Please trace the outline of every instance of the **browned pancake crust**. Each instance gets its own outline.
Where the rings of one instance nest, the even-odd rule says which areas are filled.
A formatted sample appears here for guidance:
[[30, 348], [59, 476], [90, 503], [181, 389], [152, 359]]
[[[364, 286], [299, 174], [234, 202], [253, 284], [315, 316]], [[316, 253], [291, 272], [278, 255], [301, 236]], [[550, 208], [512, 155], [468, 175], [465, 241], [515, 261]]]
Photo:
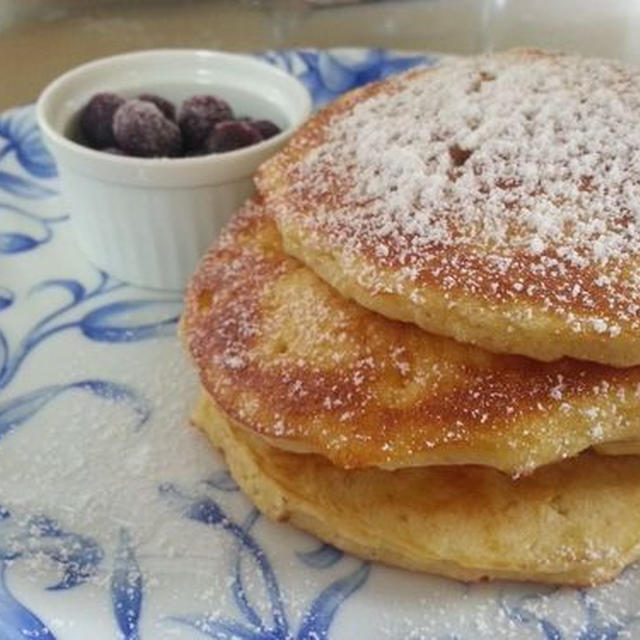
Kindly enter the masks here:
[[232, 419], [279, 447], [322, 454], [344, 468], [375, 466], [390, 468], [436, 464], [484, 464], [515, 474], [573, 455], [595, 444], [640, 438], [640, 368], [619, 369], [568, 359], [544, 364], [524, 357], [499, 355], [427, 333], [412, 325], [389, 320], [341, 297], [303, 264], [283, 253], [276, 225], [258, 204], [251, 202], [233, 223], [219, 245], [204, 258], [188, 289], [182, 327], [183, 338], [208, 392]]
[[[639, 255], [629, 250], [608, 257], [606, 264], [589, 259], [577, 264], [567, 257], [576, 234], [569, 226], [538, 253], [522, 245], [527, 235], [515, 222], [508, 232], [512, 245], [489, 247], [479, 230], [476, 243], [469, 227], [448, 212], [446, 200], [437, 216], [449, 220], [448, 238], [443, 243], [415, 236], [397, 226], [387, 234], [370, 230], [371, 207], [381, 199], [353, 196], [358, 158], [346, 156], [337, 160], [328, 153], [319, 160], [313, 155], [328, 142], [337, 123], [351, 116], [355, 109], [382, 94], [389, 97], [431, 77], [447, 73], [446, 66], [439, 70], [423, 69], [352, 92], [315, 116], [292, 140], [288, 147], [260, 169], [257, 186], [275, 213], [286, 251], [304, 262], [347, 297], [391, 318], [414, 322], [426, 330], [495, 351], [524, 354], [544, 361], [570, 356], [617, 366], [640, 365], [640, 289], [637, 285]], [[550, 69], [564, 60], [540, 52], [522, 51], [500, 55], [515, 66], [543, 64]], [[628, 86], [640, 86], [640, 80], [631, 71], [621, 70], [614, 77], [614, 92], [619, 91], [620, 102], [630, 99], [624, 92]], [[618, 240], [636, 225], [634, 215], [622, 209], [602, 224], [619, 227]], [[595, 189], [587, 174], [575, 183], [575, 201], [566, 202], [567, 208], [580, 207], [580, 195]], [[500, 193], [510, 189], [507, 178], [499, 177], [487, 188]], [[449, 180], [454, 184], [463, 168], [456, 166], [454, 142]], [[608, 193], [637, 186], [611, 183]], [[512, 212], [505, 209], [504, 221], [507, 226]], [[405, 187], [401, 179], [395, 187], [401, 192]], [[349, 147], [349, 132], [343, 144], [334, 145]], [[416, 205], [416, 219], [424, 212]], [[482, 78], [481, 61], [476, 72]]]

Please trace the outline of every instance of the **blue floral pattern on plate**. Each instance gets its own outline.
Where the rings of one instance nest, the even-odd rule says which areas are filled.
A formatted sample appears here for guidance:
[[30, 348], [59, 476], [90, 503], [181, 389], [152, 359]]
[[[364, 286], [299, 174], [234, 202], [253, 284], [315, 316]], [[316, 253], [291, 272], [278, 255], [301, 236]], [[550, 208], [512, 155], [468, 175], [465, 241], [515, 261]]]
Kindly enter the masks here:
[[[551, 640], [640, 637], [639, 578], [636, 568], [629, 568], [618, 581], [599, 589], [547, 589], [529, 585], [464, 585], [427, 576], [415, 576], [362, 562], [293, 530], [264, 520], [248, 503], [222, 463], [195, 432], [182, 427], [195, 383], [190, 367], [181, 358], [174, 336], [182, 302], [173, 294], [139, 290], [121, 283], [90, 266], [75, 250], [63, 205], [57, 195], [56, 168], [41, 141], [31, 106], [0, 114], [0, 595], [0, 639], [5, 640], [152, 639], [170, 637], [257, 640], [305, 640], [359, 638], [543, 638]], [[304, 80], [317, 108], [348, 90], [419, 64], [434, 64], [438, 57], [373, 49], [299, 50], [265, 52], [261, 57]]]

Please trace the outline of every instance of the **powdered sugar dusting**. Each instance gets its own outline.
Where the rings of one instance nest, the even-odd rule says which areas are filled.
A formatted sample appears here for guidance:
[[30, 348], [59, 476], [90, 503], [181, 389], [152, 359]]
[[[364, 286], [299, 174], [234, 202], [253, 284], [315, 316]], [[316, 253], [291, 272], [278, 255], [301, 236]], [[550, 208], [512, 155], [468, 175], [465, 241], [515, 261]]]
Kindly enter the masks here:
[[[448, 462], [447, 451], [456, 448], [454, 461], [492, 465], [512, 473], [528, 473], [540, 465], [571, 456], [595, 443], [638, 437], [636, 414], [640, 368], [616, 369], [569, 360], [544, 364], [490, 354], [385, 318], [339, 296], [310, 270], [284, 254], [274, 221], [259, 202], [251, 202], [236, 219], [222, 246], [212, 251], [202, 263], [188, 294], [185, 337], [208, 393], [231, 418], [283, 447], [323, 454], [340, 467], [384, 466], [388, 468]], [[489, 441], [492, 453], [484, 455]]]
[[[411, 72], [389, 82], [386, 91], [377, 91], [328, 121], [322, 140], [290, 172], [291, 185], [276, 210], [279, 219], [305, 225], [304, 245], [318, 241], [318, 232], [340, 251], [342, 268], [361, 268], [363, 252], [378, 266], [393, 268], [401, 273], [400, 282], [434, 281], [444, 290], [460, 289], [494, 301], [528, 298], [542, 301], [547, 309], [568, 316], [573, 308], [587, 313], [587, 318], [568, 320], [574, 331], [590, 330], [615, 337], [621, 332], [618, 321], [638, 324], [640, 272], [634, 262], [640, 251], [640, 153], [640, 73], [615, 62], [530, 52], [463, 59], [436, 71]], [[375, 290], [375, 269], [366, 286]]]

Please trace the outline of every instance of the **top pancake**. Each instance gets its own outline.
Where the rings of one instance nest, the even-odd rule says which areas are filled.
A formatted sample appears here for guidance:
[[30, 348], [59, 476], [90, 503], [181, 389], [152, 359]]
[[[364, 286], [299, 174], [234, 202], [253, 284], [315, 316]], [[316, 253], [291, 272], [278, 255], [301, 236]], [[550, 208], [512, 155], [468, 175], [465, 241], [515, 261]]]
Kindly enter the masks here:
[[444, 464], [480, 464], [517, 474], [573, 455], [593, 445], [636, 439], [640, 436], [640, 367], [620, 369], [568, 359], [545, 364], [520, 356], [496, 355], [376, 314], [343, 297], [297, 260], [284, 254], [275, 224], [259, 205], [251, 203], [234, 221], [218, 245], [203, 260], [188, 289], [182, 328], [183, 339], [197, 366], [203, 387], [234, 423], [284, 449], [321, 454], [341, 468], [377, 466], [387, 468]]
[[501, 54], [463, 59], [432, 69], [418, 69], [350, 93], [311, 119], [284, 150], [261, 168], [257, 187], [274, 213], [288, 253], [300, 259], [347, 297], [390, 318], [410, 321], [431, 332], [500, 352], [523, 354], [546, 361], [568, 356], [618, 366], [640, 365], [640, 73], [617, 62], [515, 50]]

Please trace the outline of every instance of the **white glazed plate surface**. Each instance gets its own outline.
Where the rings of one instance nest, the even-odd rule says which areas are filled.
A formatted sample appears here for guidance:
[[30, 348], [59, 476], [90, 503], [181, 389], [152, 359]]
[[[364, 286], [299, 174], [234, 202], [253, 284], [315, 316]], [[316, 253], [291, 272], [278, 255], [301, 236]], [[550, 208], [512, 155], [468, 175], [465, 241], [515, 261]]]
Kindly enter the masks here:
[[[640, 568], [631, 566], [616, 582], [597, 589], [562, 589], [504, 583], [469, 585], [365, 563], [282, 524], [274, 524], [259, 516], [230, 479], [220, 458], [187, 422], [197, 389], [196, 377], [181, 352], [174, 333], [182, 302], [175, 294], [145, 291], [122, 284], [92, 267], [75, 247], [63, 204], [57, 194], [56, 169], [41, 143], [31, 106], [0, 114], [0, 640], [74, 640], [203, 638], [253, 640], [329, 640], [531, 638], [592, 640], [640, 637]], [[316, 107], [354, 87], [424, 61], [433, 64], [438, 58], [392, 54], [381, 50], [295, 50], [264, 55], [270, 61], [299, 76], [310, 87]]]

